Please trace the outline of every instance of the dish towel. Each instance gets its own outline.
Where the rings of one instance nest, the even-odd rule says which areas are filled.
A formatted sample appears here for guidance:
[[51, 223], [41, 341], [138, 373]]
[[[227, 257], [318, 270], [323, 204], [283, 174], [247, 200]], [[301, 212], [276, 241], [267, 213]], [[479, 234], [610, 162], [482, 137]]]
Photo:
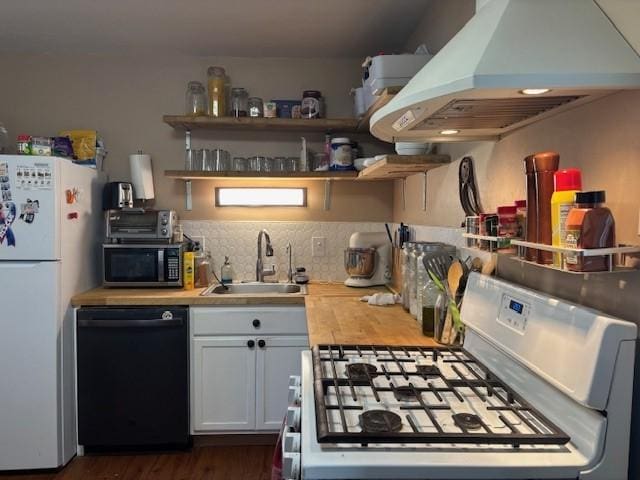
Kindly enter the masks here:
[[366, 302], [370, 305], [384, 306], [385, 305], [391, 305], [402, 302], [402, 298], [399, 294], [387, 293], [378, 293], [368, 296], [364, 296], [360, 298], [361, 301]]

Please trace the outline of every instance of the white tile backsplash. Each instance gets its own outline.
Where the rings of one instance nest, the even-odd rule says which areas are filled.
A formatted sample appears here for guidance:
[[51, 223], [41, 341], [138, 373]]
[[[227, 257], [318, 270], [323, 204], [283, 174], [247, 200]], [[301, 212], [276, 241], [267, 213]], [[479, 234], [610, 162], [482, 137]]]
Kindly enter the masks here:
[[[276, 265], [277, 278], [284, 281], [287, 277], [288, 263], [286, 248], [287, 242], [291, 242], [293, 249], [293, 267], [304, 266], [313, 281], [344, 281], [347, 277], [343, 263], [343, 252], [347, 247], [351, 234], [358, 231], [371, 232], [385, 232], [384, 223], [372, 222], [276, 222], [193, 220], [182, 220], [185, 234], [191, 237], [204, 237], [206, 247], [212, 254], [215, 271], [219, 273], [225, 254], [229, 256], [235, 272], [235, 280], [255, 280], [255, 273], [257, 254], [257, 239], [259, 231], [264, 228], [269, 233], [274, 251], [274, 257], [263, 257], [265, 266]], [[323, 257], [312, 257], [312, 237], [325, 237], [327, 255]]]

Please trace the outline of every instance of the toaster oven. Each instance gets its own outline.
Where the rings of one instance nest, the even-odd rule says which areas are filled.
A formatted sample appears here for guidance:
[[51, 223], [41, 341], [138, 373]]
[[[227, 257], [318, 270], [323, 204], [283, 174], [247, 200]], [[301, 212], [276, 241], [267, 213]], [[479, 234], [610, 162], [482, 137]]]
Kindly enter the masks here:
[[161, 242], [168, 243], [171, 241], [174, 228], [178, 222], [176, 212], [172, 210], [156, 210], [133, 208], [135, 209], [109, 210], [106, 215], [106, 236], [108, 241], [112, 243], [149, 242]]

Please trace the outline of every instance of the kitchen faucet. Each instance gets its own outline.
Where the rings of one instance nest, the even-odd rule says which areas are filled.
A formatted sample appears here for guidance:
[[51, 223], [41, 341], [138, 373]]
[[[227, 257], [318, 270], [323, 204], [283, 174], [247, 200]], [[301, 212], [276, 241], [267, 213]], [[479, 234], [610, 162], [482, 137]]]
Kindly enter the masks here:
[[264, 276], [271, 276], [276, 274], [275, 265], [268, 269], [263, 269], [262, 246], [262, 237], [264, 237], [266, 241], [265, 254], [268, 258], [273, 256], [273, 249], [271, 244], [270, 237], [266, 229], [263, 229], [258, 233], [257, 248], [256, 281], [259, 282], [264, 282]]
[[288, 255], [288, 283], [293, 283], [293, 279], [292, 258], [292, 246], [290, 242], [289, 242], [286, 247], [286, 251]]

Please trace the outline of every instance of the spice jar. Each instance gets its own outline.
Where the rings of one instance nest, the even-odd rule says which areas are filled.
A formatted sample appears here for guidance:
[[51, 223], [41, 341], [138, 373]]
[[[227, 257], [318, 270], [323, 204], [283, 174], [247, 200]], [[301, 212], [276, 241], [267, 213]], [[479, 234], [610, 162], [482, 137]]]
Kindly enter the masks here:
[[246, 117], [248, 109], [248, 92], [243, 88], [233, 88], [231, 94], [231, 115], [235, 117]]
[[200, 82], [194, 81], [188, 82], [188, 84], [185, 96], [185, 114], [191, 116], [203, 116], [207, 114], [207, 99], [204, 85]]
[[[603, 205], [605, 201], [605, 191], [592, 191], [590, 192], [579, 192], [575, 194], [576, 207], [570, 210], [566, 222], [566, 233], [564, 241], [565, 245], [570, 248], [592, 249], [597, 248], [608, 248], [615, 247], [615, 222], [611, 211]], [[596, 256], [588, 257], [572, 254], [565, 254], [565, 261], [568, 270], [579, 272], [590, 272], [610, 270], [612, 268], [610, 256]]]
[[515, 200], [516, 212], [516, 219], [518, 224], [518, 228], [517, 237], [521, 239], [525, 239], [526, 232], [527, 218], [527, 200]]
[[263, 108], [263, 100], [258, 97], [252, 97], [248, 99], [248, 111], [250, 117], [264, 117]]
[[504, 251], [511, 251], [512, 248], [508, 239], [517, 237], [518, 230], [517, 215], [517, 207], [513, 204], [508, 206], [501, 206], [497, 208], [498, 218], [498, 237], [504, 237], [499, 239], [497, 243], [497, 249]]
[[226, 113], [226, 85], [227, 81], [225, 69], [219, 66], [213, 66], [208, 68], [208, 94], [209, 98], [208, 105], [209, 115], [216, 117], [223, 117]]

